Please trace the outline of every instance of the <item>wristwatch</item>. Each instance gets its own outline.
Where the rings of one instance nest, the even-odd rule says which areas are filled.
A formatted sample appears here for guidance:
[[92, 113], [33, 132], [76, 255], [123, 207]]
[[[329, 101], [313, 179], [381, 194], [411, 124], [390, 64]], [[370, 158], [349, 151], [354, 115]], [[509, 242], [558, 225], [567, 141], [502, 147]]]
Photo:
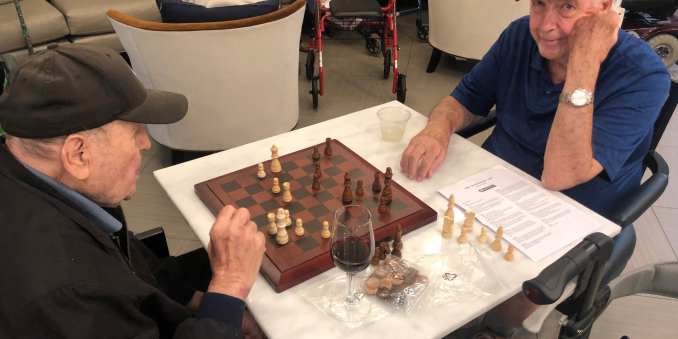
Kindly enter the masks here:
[[581, 88], [577, 88], [570, 92], [562, 92], [559, 98], [560, 102], [567, 103], [574, 107], [580, 108], [593, 103], [593, 94], [591, 91]]

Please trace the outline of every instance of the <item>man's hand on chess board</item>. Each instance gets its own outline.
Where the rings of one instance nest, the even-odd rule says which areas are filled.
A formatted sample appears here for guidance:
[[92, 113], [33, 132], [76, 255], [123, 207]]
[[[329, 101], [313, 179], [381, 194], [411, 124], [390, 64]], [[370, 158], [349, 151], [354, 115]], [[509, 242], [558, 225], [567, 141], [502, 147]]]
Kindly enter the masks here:
[[250, 214], [244, 207], [236, 210], [233, 206], [229, 205], [221, 209], [210, 232], [210, 241], [208, 247], [208, 252], [212, 273], [212, 279], [208, 288], [208, 292], [214, 292], [228, 295], [245, 300], [254, 282], [260, 267], [265, 248], [265, 239], [263, 233], [259, 232], [256, 225], [250, 219]]

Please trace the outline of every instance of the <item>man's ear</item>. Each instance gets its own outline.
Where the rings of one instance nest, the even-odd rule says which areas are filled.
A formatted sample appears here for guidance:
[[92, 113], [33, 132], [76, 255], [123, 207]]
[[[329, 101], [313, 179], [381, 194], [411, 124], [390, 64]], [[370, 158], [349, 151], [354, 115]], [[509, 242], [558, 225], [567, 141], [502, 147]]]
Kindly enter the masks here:
[[65, 171], [75, 178], [81, 180], [85, 180], [90, 176], [92, 159], [91, 140], [88, 144], [88, 139], [86, 135], [77, 133], [67, 136], [62, 148], [60, 156]]

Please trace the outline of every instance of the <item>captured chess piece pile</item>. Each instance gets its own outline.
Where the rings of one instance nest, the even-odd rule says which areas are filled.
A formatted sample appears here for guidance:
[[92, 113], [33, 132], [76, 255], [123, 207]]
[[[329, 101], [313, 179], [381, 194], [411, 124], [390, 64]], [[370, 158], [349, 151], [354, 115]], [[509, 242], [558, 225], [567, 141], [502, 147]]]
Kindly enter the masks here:
[[[270, 176], [266, 171], [263, 163], [257, 164], [256, 176], [260, 181], [270, 180], [270, 190], [273, 195], [278, 196], [282, 202], [280, 207], [275, 211], [266, 214], [268, 222], [267, 230], [269, 235], [274, 236], [277, 243], [282, 246], [288, 244], [290, 237], [286, 228], [292, 225], [292, 219], [288, 208], [295, 199], [292, 190], [292, 182], [280, 182], [281, 175], [284, 169], [279, 158], [279, 149], [275, 144], [271, 148], [271, 159], [269, 168]], [[375, 172], [371, 188], [374, 194], [379, 194], [379, 200], [377, 210], [379, 214], [388, 214], [393, 199], [391, 184], [393, 173], [389, 166], [385, 172], [382, 186], [380, 171]], [[312, 179], [311, 190], [315, 196], [322, 189], [321, 182], [323, 175], [320, 161], [323, 156], [327, 159], [331, 158], [333, 154], [331, 139], [327, 137], [322, 156], [317, 146], [313, 147], [311, 155], [314, 169]], [[344, 188], [341, 200], [343, 205], [363, 202], [365, 193], [363, 180], [357, 180], [354, 191], [351, 175], [348, 171], [344, 175]], [[298, 217], [295, 220], [294, 234], [298, 237], [304, 237], [306, 233], [303, 225], [305, 221]], [[327, 220], [322, 220], [321, 239], [330, 239], [332, 234]]]
[[[452, 239], [454, 231], [454, 207], [455, 203], [454, 196], [450, 195], [448, 202], [448, 206], [443, 218], [442, 237], [445, 239]], [[460, 228], [460, 232], [457, 241], [460, 244], [468, 243], [470, 239], [469, 237], [473, 235], [474, 231], [475, 212], [466, 210], [464, 220]], [[503, 226], [499, 226], [496, 231], [493, 241], [489, 243], [489, 246], [492, 251], [500, 252], [504, 249], [502, 243], [504, 230]], [[486, 228], [481, 225], [480, 233], [475, 240], [480, 244], [487, 244], [489, 239]], [[507, 261], [514, 261], [514, 247], [510, 243], [506, 252], [503, 257]]]

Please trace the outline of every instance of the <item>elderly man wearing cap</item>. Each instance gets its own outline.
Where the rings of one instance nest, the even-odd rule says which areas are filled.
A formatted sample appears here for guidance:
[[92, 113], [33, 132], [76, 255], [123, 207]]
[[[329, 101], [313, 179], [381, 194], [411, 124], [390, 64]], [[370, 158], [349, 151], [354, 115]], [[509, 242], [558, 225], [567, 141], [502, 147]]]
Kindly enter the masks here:
[[182, 95], [144, 89], [120, 56], [108, 49], [72, 45], [51, 47], [25, 61], [13, 75], [11, 85], [0, 99], [0, 124], [7, 134], [0, 142], [0, 191], [3, 197], [0, 207], [0, 219], [2, 223], [0, 278], [0, 338], [224, 338], [240, 336], [246, 298], [258, 272], [264, 250], [264, 237], [250, 220], [248, 211], [227, 206], [218, 215], [210, 233], [208, 255], [212, 274], [205, 295], [194, 294], [197, 314], [185, 305], [192, 298], [169, 296], [161, 278], [152, 273], [157, 263], [133, 236], [129, 236], [125, 226], [108, 212], [134, 193], [141, 163], [141, 152], [151, 146], [144, 124], [164, 124], [180, 120], [187, 112], [187, 101]]

